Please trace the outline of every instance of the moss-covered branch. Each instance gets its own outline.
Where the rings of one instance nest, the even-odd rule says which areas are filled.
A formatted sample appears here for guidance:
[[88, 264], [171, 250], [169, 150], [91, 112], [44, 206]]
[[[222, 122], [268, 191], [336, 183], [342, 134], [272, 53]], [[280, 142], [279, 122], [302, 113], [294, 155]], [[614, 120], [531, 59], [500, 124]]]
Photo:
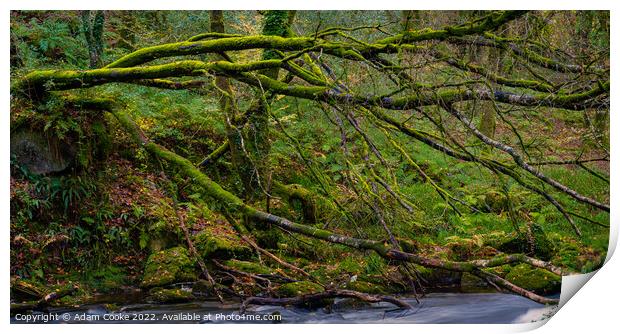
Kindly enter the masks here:
[[505, 77], [487, 70], [485, 67], [459, 59], [445, 52], [434, 50], [434, 56], [445, 61], [452, 66], [459, 69], [480, 75], [493, 82], [510, 87], [519, 87], [546, 92], [552, 92], [555, 88], [547, 83], [534, 80], [520, 79], [513, 79]]
[[[186, 60], [166, 64], [141, 67], [119, 68], [107, 68], [81, 71], [77, 70], [57, 70], [33, 71], [17, 82], [12, 88], [13, 93], [29, 94], [45, 90], [51, 91], [90, 87], [115, 82], [134, 82], [147, 79], [158, 79], [171, 77], [194, 76], [199, 76], [209, 72], [223, 72], [230, 73], [252, 71], [276, 67], [280, 67], [282, 63], [280, 60], [265, 60], [241, 64], [231, 63], [226, 61], [206, 62]], [[170, 82], [155, 81], [150, 81], [146, 83], [168, 85]]]
[[401, 34], [380, 40], [375, 43], [381, 44], [398, 43], [396, 44], [418, 42], [428, 40], [443, 40], [452, 37], [479, 34], [487, 31], [491, 31], [525, 14], [527, 11], [497, 11], [485, 16], [463, 24], [454, 26], [448, 26], [437, 30], [429, 29], [425, 29], [413, 31], [407, 31]]
[[230, 142], [227, 140], [225, 140], [224, 143], [219, 146], [198, 164], [198, 166], [202, 167], [206, 166], [210, 163], [216, 161], [227, 152], [230, 151]]

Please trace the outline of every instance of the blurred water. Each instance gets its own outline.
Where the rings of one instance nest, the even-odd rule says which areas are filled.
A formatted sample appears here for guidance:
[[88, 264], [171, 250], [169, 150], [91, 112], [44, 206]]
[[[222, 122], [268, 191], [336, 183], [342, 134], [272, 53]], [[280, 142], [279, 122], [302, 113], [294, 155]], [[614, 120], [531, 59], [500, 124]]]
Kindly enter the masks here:
[[[280, 314], [282, 323], [443, 323], [487, 323], [492, 324], [532, 322], [551, 316], [555, 308], [542, 305], [517, 295], [494, 293], [432, 293], [427, 295], [417, 304], [414, 298], [401, 297], [414, 307], [410, 310], [400, 310], [387, 303], [357, 306], [344, 300], [337, 299], [331, 310], [325, 309], [310, 310], [296, 307], [258, 306], [250, 306], [245, 313], [250, 316]], [[73, 309], [51, 308], [50, 313], [57, 315], [58, 320], [48, 321], [52, 323], [273, 323], [271, 319], [259, 320], [244, 318], [239, 314], [239, 304], [233, 303], [223, 305], [216, 301], [164, 305], [148, 304], [130, 304], [116, 308], [106, 307], [106, 304], [95, 304]], [[15, 314], [11, 319], [11, 323], [24, 323], [22, 314], [19, 322]], [[104, 316], [115, 319], [104, 319]]]

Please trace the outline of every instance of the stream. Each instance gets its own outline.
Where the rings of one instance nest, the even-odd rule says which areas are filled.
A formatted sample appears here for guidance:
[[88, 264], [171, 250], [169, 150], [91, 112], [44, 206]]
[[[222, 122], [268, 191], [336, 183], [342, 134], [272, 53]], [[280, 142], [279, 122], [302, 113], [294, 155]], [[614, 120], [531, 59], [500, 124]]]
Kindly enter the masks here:
[[251, 305], [244, 315], [239, 315], [239, 303], [221, 304], [215, 300], [189, 303], [160, 305], [139, 303], [113, 307], [104, 303], [85, 305], [78, 308], [50, 308], [48, 313], [38, 312], [11, 315], [11, 323], [184, 323], [414, 323], [431, 324], [435, 323], [482, 324], [528, 323], [550, 317], [557, 308], [542, 305], [520, 296], [510, 294], [494, 293], [429, 293], [417, 303], [413, 297], [399, 297], [414, 306], [412, 310], [401, 310], [388, 303], [366, 304], [352, 303], [351, 300], [337, 299], [330, 311], [324, 308], [312, 310], [296, 307], [265, 306]]

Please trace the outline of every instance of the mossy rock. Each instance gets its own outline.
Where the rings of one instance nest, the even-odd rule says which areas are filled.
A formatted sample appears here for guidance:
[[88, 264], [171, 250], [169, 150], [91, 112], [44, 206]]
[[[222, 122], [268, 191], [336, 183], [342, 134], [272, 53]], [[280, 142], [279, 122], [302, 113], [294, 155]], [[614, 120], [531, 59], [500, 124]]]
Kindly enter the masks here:
[[345, 287], [347, 289], [370, 294], [385, 294], [390, 293], [380, 285], [364, 281], [357, 280], [352, 282], [347, 283]]
[[426, 286], [430, 288], [434, 288], [453, 287], [460, 285], [461, 273], [457, 272], [450, 271], [442, 269], [438, 269], [428, 268], [420, 266], [416, 266], [416, 270], [417, 269], [422, 279], [426, 280]]
[[368, 309], [373, 304], [357, 299], [351, 298], [347, 298], [338, 301], [333, 304], [332, 309], [334, 311], [338, 311], [343, 312], [341, 311], [355, 310]]
[[486, 292], [490, 290], [488, 283], [484, 280], [470, 273], [464, 272], [461, 277], [460, 286], [460, 291], [465, 293]]
[[506, 275], [506, 279], [512, 283], [525, 289], [540, 294], [550, 294], [560, 292], [561, 286], [561, 277], [542, 269], [537, 268], [533, 268], [526, 264], [520, 264], [520, 265], [513, 267], [511, 271]]
[[32, 174], [41, 175], [65, 171], [71, 164], [75, 160], [78, 149], [74, 143], [67, 139], [61, 140], [57, 137], [39, 130], [21, 129], [11, 133], [10, 138], [10, 150], [12, 155], [20, 166], [25, 166]]
[[197, 251], [203, 258], [208, 259], [216, 258], [219, 259], [228, 259], [232, 258], [241, 259], [246, 259], [252, 256], [252, 250], [248, 247], [242, 244], [240, 240], [214, 235], [208, 231], [203, 231], [195, 236], [193, 241]]
[[296, 282], [288, 283], [280, 285], [276, 290], [277, 297], [296, 297], [302, 295], [316, 293], [324, 291], [323, 287], [316, 283], [308, 281], [300, 281]]
[[[324, 291], [323, 287], [318, 284], [308, 281], [300, 281], [280, 285], [275, 291], [277, 296], [282, 298], [287, 297], [296, 297], [309, 294], [318, 293]], [[327, 298], [325, 299], [312, 301], [310, 302], [306, 302], [299, 306], [310, 309], [314, 309], [329, 306], [334, 303], [334, 298]]]
[[106, 266], [102, 266], [90, 272], [86, 275], [88, 278], [90, 286], [99, 292], [109, 292], [121, 289], [125, 284], [127, 280], [127, 274], [125, 268], [117, 266], [111, 265]]
[[143, 279], [141, 285], [146, 288], [163, 286], [178, 282], [196, 281], [197, 277], [195, 269], [195, 261], [190, 258], [187, 250], [183, 247], [175, 247], [152, 254], [149, 258], [148, 258]]
[[273, 270], [270, 268], [260, 264], [252, 262], [233, 259], [231, 259], [224, 262], [224, 266], [225, 265], [234, 269], [245, 272], [255, 274], [264, 274], [266, 275], [273, 274]]
[[540, 259], [547, 261], [551, 259], [555, 253], [555, 248], [553, 243], [549, 239], [541, 227], [536, 224], [532, 224], [530, 228], [534, 244], [534, 252], [531, 254], [530, 241], [526, 233], [516, 234], [518, 233], [512, 233], [500, 242], [495, 248], [506, 253], [521, 253], [532, 255]]
[[278, 249], [278, 244], [284, 240], [282, 233], [278, 230], [274, 229], [264, 230], [256, 229], [252, 232], [255, 237], [258, 245], [263, 248], [268, 249]]
[[455, 236], [445, 239], [449, 242], [445, 246], [450, 249], [451, 257], [455, 260], [464, 261], [472, 257], [474, 253], [478, 251], [482, 245], [481, 239], [469, 239]]
[[191, 301], [195, 299], [191, 291], [183, 289], [173, 289], [155, 288], [150, 291], [150, 295], [146, 298], [147, 302], [154, 303], [168, 304], [169, 303], [181, 303]]
[[206, 280], [201, 279], [193, 283], [192, 290], [192, 294], [197, 297], [207, 297], [211, 295], [213, 287], [211, 283], [210, 282]]
[[479, 206], [479, 209], [484, 210], [488, 210], [491, 212], [499, 212], [508, 211], [510, 208], [510, 203], [508, 199], [505, 194], [492, 190], [485, 193], [482, 201]]
[[148, 229], [148, 236], [149, 234], [148, 245], [150, 252], [157, 252], [162, 250], [173, 246], [179, 244], [179, 239], [178, 234], [174, 232], [175, 226], [171, 226], [166, 220], [162, 219], [163, 217], [159, 217], [159, 220], [150, 225]]

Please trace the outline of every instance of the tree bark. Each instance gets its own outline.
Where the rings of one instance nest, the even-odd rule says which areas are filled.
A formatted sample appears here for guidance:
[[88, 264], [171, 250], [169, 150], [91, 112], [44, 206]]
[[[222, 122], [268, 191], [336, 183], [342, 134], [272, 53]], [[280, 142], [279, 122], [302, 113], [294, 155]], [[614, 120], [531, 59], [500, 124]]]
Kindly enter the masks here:
[[90, 57], [89, 59], [91, 68], [98, 68], [103, 66], [102, 56], [103, 54], [103, 31], [105, 19], [104, 12], [101, 10], [96, 11], [93, 18], [91, 20], [91, 11], [86, 10], [81, 12], [82, 26], [82, 30], [86, 40]]

